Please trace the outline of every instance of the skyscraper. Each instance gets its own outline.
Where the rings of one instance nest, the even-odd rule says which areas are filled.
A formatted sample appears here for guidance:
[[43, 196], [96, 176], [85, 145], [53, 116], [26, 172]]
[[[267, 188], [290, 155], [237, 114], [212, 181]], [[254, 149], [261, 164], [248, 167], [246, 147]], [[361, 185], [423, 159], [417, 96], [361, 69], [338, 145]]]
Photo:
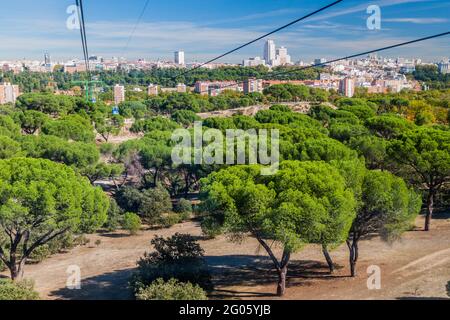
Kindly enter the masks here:
[[272, 40], [267, 40], [264, 47], [264, 59], [267, 64], [272, 64], [272, 61], [276, 59], [276, 49], [275, 42]]
[[185, 65], [185, 55], [184, 51], [176, 51], [174, 54], [174, 60], [176, 64], [181, 65]]
[[116, 106], [120, 104], [121, 102], [125, 101], [125, 87], [121, 85], [117, 84], [114, 88], [114, 101]]
[[49, 53], [47, 51], [44, 55], [44, 62], [45, 66], [50, 66], [51, 64], [51, 58]]

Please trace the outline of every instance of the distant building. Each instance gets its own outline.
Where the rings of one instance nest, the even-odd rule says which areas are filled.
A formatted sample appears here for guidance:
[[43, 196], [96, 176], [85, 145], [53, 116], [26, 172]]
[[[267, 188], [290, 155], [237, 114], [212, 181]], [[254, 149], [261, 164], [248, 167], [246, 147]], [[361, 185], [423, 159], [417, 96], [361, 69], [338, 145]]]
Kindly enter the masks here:
[[266, 60], [262, 59], [259, 57], [253, 57], [255, 58], [250, 58], [246, 60], [243, 61], [243, 66], [246, 67], [256, 67], [262, 65], [266, 65]]
[[450, 73], [449, 64], [450, 64], [450, 60], [446, 61], [445, 63], [445, 61], [441, 61], [438, 65], [439, 72], [442, 74], [446, 74]]
[[114, 88], [114, 102], [116, 106], [125, 101], [125, 87], [121, 85], [117, 84]]
[[185, 84], [181, 84], [181, 83], [177, 85], [176, 90], [179, 93], [186, 93], [187, 89], [187, 88]]
[[405, 64], [404, 66], [400, 67], [400, 73], [405, 74], [413, 73], [415, 70], [416, 69], [414, 64]]
[[355, 82], [353, 79], [349, 78], [345, 78], [341, 80], [339, 84], [339, 92], [347, 97], [353, 97], [355, 93]]
[[254, 92], [258, 92], [262, 93], [263, 89], [263, 79], [249, 78], [245, 80], [243, 84], [243, 90], [245, 94], [254, 93]]
[[272, 40], [267, 40], [264, 47], [264, 59], [267, 64], [272, 64], [272, 60], [273, 62], [276, 58], [276, 46], [274, 41]]
[[277, 49], [277, 54], [276, 58], [278, 66], [279, 65], [286, 65], [291, 64], [291, 58], [288, 54], [287, 48], [283, 47]]
[[4, 84], [0, 84], [0, 105], [2, 104], [11, 103], [15, 103], [17, 98], [20, 94], [18, 85], [13, 85], [10, 83], [2, 83]]
[[44, 66], [47, 67], [51, 67], [51, 58], [49, 53], [45, 53], [44, 56]]
[[314, 64], [317, 65], [323, 64], [327, 62], [327, 59], [323, 58], [318, 58], [314, 60]]
[[147, 92], [149, 96], [152, 95], [157, 95], [159, 94], [159, 90], [158, 85], [150, 84], [148, 87], [148, 88]]
[[174, 54], [174, 60], [175, 64], [182, 65], [184, 66], [185, 64], [185, 55], [184, 51], [176, 51]]

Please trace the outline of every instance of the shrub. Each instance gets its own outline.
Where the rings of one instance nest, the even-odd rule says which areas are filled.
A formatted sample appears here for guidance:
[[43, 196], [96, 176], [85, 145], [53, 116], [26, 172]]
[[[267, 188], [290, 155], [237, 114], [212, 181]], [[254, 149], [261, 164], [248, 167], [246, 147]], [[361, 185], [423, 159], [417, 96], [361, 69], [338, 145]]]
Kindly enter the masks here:
[[153, 189], [148, 189], [143, 192], [141, 202], [139, 208], [138, 213], [146, 222], [150, 223], [154, 223], [159, 221], [162, 215], [163, 214], [172, 212], [172, 204], [171, 200], [170, 195], [166, 189], [162, 186], [158, 186]]
[[181, 198], [176, 204], [174, 208], [174, 211], [177, 213], [192, 213], [193, 209], [192, 208], [192, 204], [190, 201], [183, 198]]
[[182, 216], [176, 213], [171, 213], [161, 218], [161, 225], [166, 228], [168, 228], [172, 226], [181, 222], [182, 222]]
[[117, 230], [121, 223], [122, 215], [122, 210], [114, 199], [110, 199], [110, 205], [108, 211], [108, 218], [106, 222], [103, 227], [108, 231], [113, 231]]
[[159, 278], [147, 287], [140, 289], [136, 295], [137, 300], [208, 300], [205, 292], [200, 286], [189, 283], [184, 283], [180, 282], [173, 278], [166, 282], [161, 278]]
[[34, 290], [34, 286], [32, 282], [28, 281], [16, 282], [7, 279], [5, 280], [0, 280], [0, 300], [38, 300], [40, 295]]
[[155, 249], [153, 253], [147, 253], [137, 262], [138, 266], [138, 270], [133, 276], [131, 280], [131, 285], [137, 294], [140, 289], [144, 288], [159, 278], [167, 281], [173, 278], [183, 282], [188, 282], [198, 285], [204, 289], [209, 290], [212, 288], [210, 275], [203, 255], [204, 251], [191, 235], [179, 234], [178, 233], [171, 237], [165, 238], [156, 236], [151, 242]]
[[142, 200], [142, 194], [138, 189], [131, 187], [123, 187], [117, 192], [116, 197], [117, 204], [125, 211], [137, 213], [141, 204]]
[[122, 227], [126, 230], [132, 235], [135, 235], [140, 230], [141, 226], [141, 220], [137, 214], [127, 212], [123, 217], [122, 223]]

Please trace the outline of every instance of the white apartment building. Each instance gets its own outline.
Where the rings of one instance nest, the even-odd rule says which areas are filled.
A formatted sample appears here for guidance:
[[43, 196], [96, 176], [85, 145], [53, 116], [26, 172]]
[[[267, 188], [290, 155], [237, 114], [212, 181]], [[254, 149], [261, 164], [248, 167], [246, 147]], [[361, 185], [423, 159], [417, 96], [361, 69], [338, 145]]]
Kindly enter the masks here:
[[243, 61], [243, 66], [246, 67], [256, 67], [260, 65], [266, 65], [266, 60], [262, 59], [259, 57], [253, 57], [255, 58], [250, 58], [246, 60]]
[[4, 84], [0, 84], [0, 105], [2, 104], [11, 103], [15, 103], [17, 98], [20, 94], [18, 85], [13, 85], [10, 83], [2, 83]]
[[175, 64], [182, 65], [184, 66], [185, 64], [185, 52], [183, 51], [176, 51], [174, 54], [174, 60]]

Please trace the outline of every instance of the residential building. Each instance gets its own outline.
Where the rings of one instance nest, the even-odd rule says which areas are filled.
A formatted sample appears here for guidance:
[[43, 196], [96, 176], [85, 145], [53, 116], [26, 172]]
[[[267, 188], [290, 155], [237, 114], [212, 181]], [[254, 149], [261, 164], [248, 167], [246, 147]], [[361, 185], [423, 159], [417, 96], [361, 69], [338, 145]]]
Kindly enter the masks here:
[[125, 101], [125, 87], [121, 85], [117, 84], [116, 85], [114, 88], [114, 102], [116, 106], [120, 104], [121, 102]]
[[0, 84], [0, 105], [2, 104], [11, 103], [15, 103], [17, 98], [20, 94], [18, 85], [13, 85], [10, 83], [2, 83], [4, 84]]
[[351, 78], [347, 78], [349, 77], [342, 79], [339, 84], [339, 92], [347, 97], [353, 97], [355, 93], [355, 81]]
[[159, 89], [158, 85], [150, 84], [148, 87], [148, 92], [147, 90], [148, 95], [158, 95], [159, 93]]
[[177, 85], [176, 90], [179, 93], [186, 93], [187, 89], [187, 88], [185, 84], [181, 84], [181, 83]]
[[243, 66], [246, 67], [255, 67], [261, 65], [266, 65], [266, 60], [262, 59], [259, 57], [253, 57], [255, 58], [250, 58], [246, 60], [243, 61]]
[[245, 94], [254, 93], [254, 92], [258, 92], [262, 93], [263, 89], [263, 79], [249, 78], [245, 80], [243, 84], [243, 90]]
[[450, 73], [450, 67], [449, 69], [450, 60], [446, 61], [442, 60], [438, 65], [439, 71], [442, 74], [446, 74]]

